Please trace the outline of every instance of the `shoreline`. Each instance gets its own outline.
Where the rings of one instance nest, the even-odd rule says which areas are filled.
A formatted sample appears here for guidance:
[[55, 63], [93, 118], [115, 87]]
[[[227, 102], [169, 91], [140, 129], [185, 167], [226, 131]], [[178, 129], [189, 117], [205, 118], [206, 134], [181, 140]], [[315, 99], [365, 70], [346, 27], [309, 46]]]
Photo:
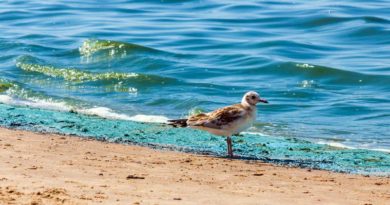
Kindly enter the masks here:
[[[11, 106], [4, 104], [0, 104], [0, 118], [4, 119], [0, 122], [0, 126], [16, 129], [29, 130], [37, 132], [51, 132], [74, 136], [91, 137], [98, 140], [106, 140], [112, 142], [127, 144], [145, 145], [151, 147], [163, 148], [170, 147], [176, 150], [202, 154], [210, 154], [224, 157], [226, 154], [226, 143], [224, 139], [200, 130], [176, 128], [162, 124], [152, 123], [142, 123], [131, 121], [100, 118], [96, 116], [81, 115], [73, 112], [60, 112], [49, 110], [26, 107]], [[253, 159], [290, 166], [307, 167], [315, 169], [327, 170], [348, 173], [387, 175], [386, 173], [390, 173], [390, 155], [387, 153], [362, 149], [345, 149], [314, 143], [304, 139], [283, 137], [270, 137], [266, 135], [250, 134], [246, 134], [245, 138], [235, 137], [234, 139], [235, 154], [243, 159]]]
[[45, 134], [4, 128], [0, 127], [0, 203], [13, 204], [147, 204], [298, 204], [384, 204], [390, 201], [390, 177], [366, 176], [354, 174], [337, 173], [329, 171], [280, 166], [259, 161], [230, 159], [164, 150], [157, 150], [136, 145], [128, 145], [113, 143], [74, 136], [68, 136], [53, 134]]

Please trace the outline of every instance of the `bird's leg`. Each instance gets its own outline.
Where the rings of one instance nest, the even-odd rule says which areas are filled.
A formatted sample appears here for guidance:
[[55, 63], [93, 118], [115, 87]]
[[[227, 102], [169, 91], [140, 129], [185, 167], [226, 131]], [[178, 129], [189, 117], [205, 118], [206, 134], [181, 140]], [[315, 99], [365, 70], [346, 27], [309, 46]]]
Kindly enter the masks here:
[[230, 158], [233, 158], [232, 142], [232, 141], [230, 136], [228, 136], [226, 140], [227, 142], [228, 154]]

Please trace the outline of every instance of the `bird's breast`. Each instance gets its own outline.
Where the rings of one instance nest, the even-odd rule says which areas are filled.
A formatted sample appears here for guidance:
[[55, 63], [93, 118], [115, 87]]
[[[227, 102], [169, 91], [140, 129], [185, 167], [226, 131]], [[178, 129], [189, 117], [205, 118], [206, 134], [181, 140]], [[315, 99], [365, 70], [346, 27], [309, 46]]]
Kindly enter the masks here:
[[250, 110], [247, 114], [238, 120], [228, 126], [230, 127], [226, 128], [233, 134], [237, 134], [251, 127], [256, 118], [256, 110]]

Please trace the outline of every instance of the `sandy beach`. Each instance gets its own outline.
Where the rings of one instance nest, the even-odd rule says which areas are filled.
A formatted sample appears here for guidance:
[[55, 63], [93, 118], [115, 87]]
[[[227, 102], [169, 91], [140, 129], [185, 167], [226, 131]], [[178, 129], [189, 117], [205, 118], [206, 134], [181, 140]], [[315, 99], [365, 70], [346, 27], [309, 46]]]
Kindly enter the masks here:
[[134, 146], [109, 143], [75, 137], [50, 134], [43, 134], [11, 130], [0, 127], [0, 204], [363, 204], [390, 204], [390, 179], [385, 177], [372, 177], [358, 175], [335, 173], [325, 171], [283, 167], [256, 161], [235, 160], [161, 150], [155, 150], [145, 147]]

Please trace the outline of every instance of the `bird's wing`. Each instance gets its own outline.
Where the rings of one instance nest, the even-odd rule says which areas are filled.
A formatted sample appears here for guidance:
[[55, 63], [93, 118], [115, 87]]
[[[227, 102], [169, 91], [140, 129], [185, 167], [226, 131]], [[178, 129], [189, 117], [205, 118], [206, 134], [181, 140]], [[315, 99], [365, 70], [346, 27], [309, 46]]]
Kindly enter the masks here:
[[202, 113], [202, 114], [195, 115], [190, 117], [187, 122], [190, 126], [200, 126], [217, 129], [220, 129], [245, 115], [246, 111], [241, 105], [242, 104], [238, 104], [234, 105], [218, 109], [210, 113], [206, 114]]

